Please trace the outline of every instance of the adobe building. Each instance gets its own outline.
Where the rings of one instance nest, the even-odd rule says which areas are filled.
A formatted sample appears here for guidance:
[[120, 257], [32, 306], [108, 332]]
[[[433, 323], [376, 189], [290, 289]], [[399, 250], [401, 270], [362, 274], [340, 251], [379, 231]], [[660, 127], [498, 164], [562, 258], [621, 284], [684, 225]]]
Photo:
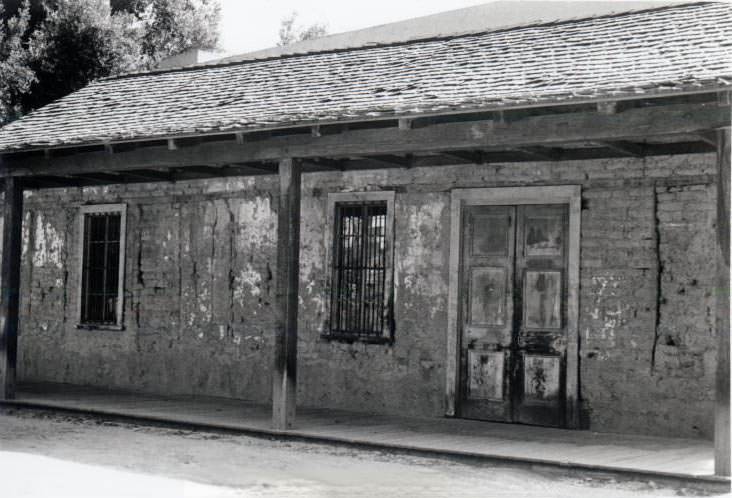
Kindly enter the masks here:
[[296, 405], [426, 417], [456, 417], [612, 432], [716, 438], [718, 473], [729, 475], [729, 236], [730, 92], [732, 88], [732, 9], [724, 3], [693, 3], [662, 8], [381, 45], [155, 71], [100, 80], [0, 129], [1, 172], [4, 183], [0, 372], [3, 397], [12, 399], [18, 382], [54, 382], [131, 390], [142, 393], [215, 395], [273, 404], [274, 427], [290, 427]]

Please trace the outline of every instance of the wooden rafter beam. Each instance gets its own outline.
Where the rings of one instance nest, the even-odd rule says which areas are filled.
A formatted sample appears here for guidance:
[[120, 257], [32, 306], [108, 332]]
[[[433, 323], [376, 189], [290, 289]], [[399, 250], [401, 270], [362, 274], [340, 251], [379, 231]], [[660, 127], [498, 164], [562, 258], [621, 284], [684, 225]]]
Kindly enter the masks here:
[[617, 113], [619, 109], [617, 101], [607, 101], [605, 102], [599, 102], [596, 104], [597, 112], [603, 114], [609, 115]]
[[412, 155], [408, 154], [403, 156], [397, 155], [370, 155], [366, 158], [380, 162], [389, 164], [400, 167], [408, 168], [414, 166], [414, 159]]
[[530, 146], [528, 147], [514, 147], [510, 149], [540, 160], [547, 161], [555, 161], [562, 158], [562, 150], [554, 147]]
[[485, 153], [482, 151], [444, 151], [440, 154], [457, 160], [461, 163], [470, 163], [481, 164], [485, 162]]
[[202, 176], [208, 178], [235, 176], [239, 175], [244, 176], [248, 176], [254, 174], [275, 174], [276, 170], [272, 167], [261, 164], [229, 164], [231, 165], [211, 166], [195, 166], [175, 169], [176, 174], [181, 174], [192, 173], [198, 176]]
[[123, 176], [130, 177], [150, 181], [173, 181], [174, 179], [172, 175], [168, 172], [164, 172], [151, 170], [135, 170], [133, 171], [125, 171]]
[[263, 163], [246, 163], [244, 164], [234, 164], [226, 165], [225, 169], [234, 170], [238, 170], [244, 174], [249, 174], [253, 171], [258, 173], [277, 174], [277, 169], [276, 165], [270, 165]]
[[610, 149], [632, 157], [643, 157], [647, 154], [645, 145], [643, 144], [627, 141], [605, 141], [603, 142], [599, 142], [599, 144]]
[[302, 161], [305, 165], [325, 170], [338, 170], [342, 171], [345, 167], [345, 161], [336, 159], [318, 158], [310, 159]]
[[408, 118], [402, 118], [398, 119], [398, 128], [401, 130], [409, 130], [413, 128], [413, 120]]
[[103, 184], [118, 183], [124, 183], [124, 178], [123, 176], [111, 173], [85, 173], [81, 174], [65, 175], [65, 179], [66, 178], [73, 180], [75, 179], [105, 185]]
[[361, 158], [351, 158], [344, 161], [344, 170], [366, 170], [387, 169], [391, 169], [395, 167], [395, 163], [386, 162], [365, 157]]
[[205, 166], [192, 166], [184, 168], [175, 169], [175, 173], [192, 173], [198, 176], [213, 177], [222, 176], [220, 173], [221, 167]]
[[715, 148], [716, 151], [717, 143], [717, 134], [714, 132], [700, 132], [695, 135], [703, 142]]
[[338, 134], [313, 137], [309, 134], [283, 135], [255, 138], [243, 145], [232, 144], [231, 140], [213, 141], [171, 150], [164, 146], [143, 147], [110, 155], [100, 151], [81, 152], [73, 155], [54, 157], [5, 155], [6, 167], [0, 174], [6, 176], [81, 174], [88, 172], [135, 170], [166, 167], [183, 168], [191, 166], [267, 162], [276, 161], [283, 157], [297, 157], [301, 158], [388, 155], [494, 148], [539, 147], [558, 147], [565, 143], [588, 141], [635, 141], [653, 137], [694, 134], [728, 126], [730, 122], [730, 104], [681, 104], [630, 109], [610, 115], [589, 111], [551, 115], [528, 116], [498, 125], [492, 120], [434, 124], [401, 131], [397, 127], [346, 130]]
[[76, 187], [84, 184], [85, 182], [66, 178], [54, 177], [43, 177], [39, 176], [37, 177], [32, 177], [24, 182], [24, 186], [30, 189], [45, 188], [59, 188]]

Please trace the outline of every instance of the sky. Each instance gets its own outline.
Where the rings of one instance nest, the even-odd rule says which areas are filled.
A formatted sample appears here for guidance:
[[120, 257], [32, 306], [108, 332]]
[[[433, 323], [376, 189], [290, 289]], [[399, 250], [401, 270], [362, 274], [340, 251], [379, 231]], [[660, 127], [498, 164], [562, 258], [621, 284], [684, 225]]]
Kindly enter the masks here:
[[336, 33], [358, 29], [485, 3], [488, 0], [370, 0], [364, 1], [302, 0], [272, 0], [266, 1], [222, 0], [221, 44], [222, 48], [227, 54], [243, 53], [270, 47], [276, 45], [281, 20], [295, 10], [298, 14], [298, 22], [307, 25], [317, 22], [327, 24], [329, 33]]

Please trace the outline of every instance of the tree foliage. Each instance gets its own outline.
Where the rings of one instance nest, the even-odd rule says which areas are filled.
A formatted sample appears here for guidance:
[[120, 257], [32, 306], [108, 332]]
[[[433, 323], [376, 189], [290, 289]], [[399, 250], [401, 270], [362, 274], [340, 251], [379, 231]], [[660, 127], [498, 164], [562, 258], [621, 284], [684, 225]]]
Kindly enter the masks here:
[[309, 26], [304, 27], [297, 24], [298, 13], [293, 11], [290, 15], [282, 19], [279, 31], [279, 37], [278, 46], [286, 46], [297, 42], [314, 39], [327, 35], [327, 25], [323, 23], [315, 23]]
[[139, 57], [139, 52], [131, 36], [133, 32], [124, 16], [112, 16], [108, 2], [101, 0], [59, 0], [54, 9], [48, 11], [44, 20], [31, 36], [28, 43], [30, 54], [30, 65], [36, 79], [21, 100], [23, 110], [34, 109], [85, 86], [90, 81], [134, 68]]
[[0, 2], [0, 125], [7, 119], [16, 116], [20, 111], [19, 97], [27, 92], [35, 79], [34, 73], [30, 66], [29, 52], [24, 42], [29, 30], [30, 15], [28, 1], [26, 0], [15, 15], [6, 19], [3, 4]]
[[[218, 42], [218, 24], [220, 13], [219, 0], [93, 0], [44, 0], [41, 17], [30, 20], [27, 2], [22, 7], [15, 16], [0, 24], [0, 123], [14, 118], [19, 112], [24, 113], [39, 107], [81, 88], [97, 78], [153, 68], [163, 58], [180, 53], [192, 47], [215, 48]], [[3, 13], [0, 5], [0, 20], [5, 18]]]
[[142, 24], [141, 35], [141, 51], [145, 65], [155, 65], [161, 58], [180, 53], [190, 48], [215, 49], [218, 42], [218, 24], [220, 16], [220, 6], [217, 0], [151, 0], [146, 3], [138, 0], [137, 5], [144, 5], [143, 9], [137, 14]]

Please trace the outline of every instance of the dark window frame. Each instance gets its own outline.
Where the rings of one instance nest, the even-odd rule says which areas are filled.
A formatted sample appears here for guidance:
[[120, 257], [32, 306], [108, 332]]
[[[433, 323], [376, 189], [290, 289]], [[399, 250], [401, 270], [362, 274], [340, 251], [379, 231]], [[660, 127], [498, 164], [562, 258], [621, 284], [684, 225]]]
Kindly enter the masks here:
[[[78, 299], [78, 328], [123, 330], [124, 271], [126, 236], [126, 204], [97, 204], [81, 206], [79, 212], [79, 276]], [[91, 319], [88, 308], [90, 296], [90, 252], [93, 244], [101, 245], [104, 262], [102, 266], [103, 293], [109, 292], [106, 282], [110, 278], [116, 278], [117, 282], [114, 309], [114, 315], [111, 320], [103, 320]], [[91, 219], [97, 217], [106, 217], [105, 223], [104, 240], [93, 241], [90, 239]], [[119, 216], [119, 233], [117, 239], [110, 238], [109, 228], [109, 216]], [[118, 244], [113, 248], [117, 251], [116, 276], [113, 262], [108, 261], [110, 254], [110, 244]]]
[[[321, 335], [324, 339], [348, 342], [381, 343], [394, 343], [394, 315], [393, 311], [394, 291], [394, 205], [395, 193], [391, 191], [375, 192], [332, 193], [328, 195], [326, 242], [328, 250], [327, 261], [329, 271], [327, 285], [327, 321]], [[383, 216], [383, 249], [379, 249], [380, 261], [376, 268], [371, 268], [368, 263], [364, 266], [365, 259], [344, 263], [340, 253], [344, 228], [341, 224], [341, 215], [349, 212], [351, 218], [359, 218], [355, 213], [362, 213], [360, 220], [368, 219], [370, 207], [372, 216]], [[367, 308], [371, 310], [370, 322], [364, 318], [365, 314], [347, 324], [353, 328], [344, 327], [339, 318], [344, 301], [342, 282], [344, 271], [354, 272], [365, 272], [355, 280], [362, 286], [356, 295], [361, 299], [354, 304], [363, 314]], [[363, 277], [371, 270], [382, 278], [381, 295], [383, 303], [373, 302], [373, 293], [371, 304], [367, 304], [367, 294], [365, 290], [368, 280]], [[361, 258], [365, 258], [369, 245], [362, 245]], [[368, 331], [359, 327], [371, 323]], [[383, 215], [378, 213], [378, 209], [385, 209]], [[381, 327], [373, 328], [374, 323], [379, 323]], [[374, 315], [373, 311], [379, 311], [379, 315]]]

